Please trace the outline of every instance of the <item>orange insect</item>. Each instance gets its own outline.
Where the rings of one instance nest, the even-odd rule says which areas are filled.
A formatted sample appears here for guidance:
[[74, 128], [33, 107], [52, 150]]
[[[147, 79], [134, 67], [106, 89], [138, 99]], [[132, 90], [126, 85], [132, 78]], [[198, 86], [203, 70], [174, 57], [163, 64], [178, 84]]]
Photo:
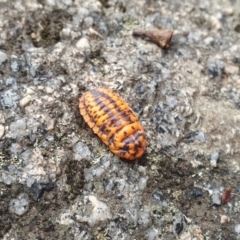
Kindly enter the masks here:
[[80, 112], [84, 119], [87, 124], [93, 129], [94, 133], [98, 135], [102, 140], [110, 149], [113, 153], [122, 158], [129, 160], [134, 160], [142, 156], [146, 148], [147, 143], [145, 134], [144, 130], [142, 126], [138, 121], [138, 117], [125, 101], [121, 97], [107, 89], [97, 88], [98, 89], [91, 90], [85, 93], [80, 99]]

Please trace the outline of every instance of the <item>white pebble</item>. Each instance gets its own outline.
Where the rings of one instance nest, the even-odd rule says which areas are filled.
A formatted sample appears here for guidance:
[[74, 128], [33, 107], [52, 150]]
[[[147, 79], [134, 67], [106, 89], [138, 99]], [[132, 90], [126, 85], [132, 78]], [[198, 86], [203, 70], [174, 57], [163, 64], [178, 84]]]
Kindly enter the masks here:
[[0, 138], [1, 140], [4, 134], [4, 131], [5, 129], [3, 125], [0, 125]]
[[0, 65], [6, 62], [8, 58], [7, 54], [1, 51], [0, 52]]
[[27, 107], [25, 106], [29, 105], [30, 101], [31, 103], [32, 97], [29, 95], [26, 96], [20, 100], [20, 107]]
[[221, 224], [224, 224], [229, 222], [230, 221], [229, 217], [225, 215], [221, 215], [221, 221], [220, 219]]
[[86, 39], [88, 38], [82, 38], [76, 43], [76, 47], [81, 50], [89, 50], [90, 49], [90, 45], [88, 40]]
[[29, 203], [28, 196], [25, 194], [24, 193], [20, 194], [17, 198], [11, 200], [9, 206], [9, 210], [14, 213], [20, 216], [27, 212], [27, 211], [29, 207]]

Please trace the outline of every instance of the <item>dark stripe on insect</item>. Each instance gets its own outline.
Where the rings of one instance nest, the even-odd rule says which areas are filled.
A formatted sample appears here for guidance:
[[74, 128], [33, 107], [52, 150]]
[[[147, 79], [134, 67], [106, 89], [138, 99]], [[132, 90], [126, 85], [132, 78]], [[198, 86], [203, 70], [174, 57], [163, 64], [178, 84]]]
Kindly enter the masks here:
[[132, 134], [134, 135], [129, 136], [124, 139], [123, 139], [122, 143], [123, 141], [124, 145], [134, 144], [134, 148], [135, 152], [139, 147], [141, 147], [142, 142], [138, 140], [140, 139], [139, 138], [142, 136], [144, 136], [143, 132], [142, 134], [139, 130], [134, 133]]
[[[124, 110], [126, 111], [118, 112], [114, 115], [110, 117], [105, 120], [104, 124], [101, 125], [103, 126], [100, 126], [99, 130], [104, 133], [104, 132], [106, 128], [107, 126], [108, 128], [121, 126], [120, 123], [120, 121], [122, 125], [122, 121], [126, 121], [129, 120], [130, 122], [130, 118], [129, 115], [131, 114], [128, 110]], [[117, 130], [115, 134], [118, 134], [116, 133], [122, 129], [123, 128], [119, 128], [121, 129]], [[123, 125], [122, 127], [124, 127]]]
[[[104, 111], [105, 114], [110, 115], [110, 116], [114, 114], [115, 116], [115, 112], [111, 110], [114, 109], [119, 109], [119, 107], [113, 99], [107, 95], [101, 92], [96, 90], [92, 90], [91, 92], [94, 99], [95, 104], [100, 107], [99, 111]], [[109, 102], [108, 101], [109, 106], [111, 103], [113, 106], [113, 108], [111, 108], [105, 103], [103, 99], [100, 98], [104, 98], [108, 100]], [[98, 117], [98, 116], [97, 112], [93, 118], [96, 122]]]
[[109, 96], [103, 92], [96, 90], [92, 90], [91, 92], [94, 98], [94, 100], [95, 100], [97, 104], [101, 102], [100, 97], [102, 97], [108, 100], [110, 104], [112, 104], [115, 106], [113, 107], [118, 107], [118, 106], [115, 101], [116, 100], [114, 100]]

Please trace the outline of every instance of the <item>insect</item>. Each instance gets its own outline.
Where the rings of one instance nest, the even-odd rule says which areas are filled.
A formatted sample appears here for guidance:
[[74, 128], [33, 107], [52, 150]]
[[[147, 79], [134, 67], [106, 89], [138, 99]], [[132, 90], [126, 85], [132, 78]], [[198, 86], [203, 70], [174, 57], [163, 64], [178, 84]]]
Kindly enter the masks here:
[[134, 160], [142, 156], [145, 151], [147, 143], [146, 138], [145, 132], [142, 126], [138, 121], [138, 117], [126, 102], [118, 95], [114, 93], [109, 90], [101, 88], [97, 88], [84, 93], [80, 100], [79, 106], [81, 115], [82, 115], [86, 123], [93, 129], [94, 133], [98, 135], [102, 141], [106, 144], [113, 153], [122, 158], [129, 160]]
[[221, 200], [222, 204], [225, 204], [230, 201], [231, 197], [232, 189], [231, 187], [227, 187], [222, 195]]

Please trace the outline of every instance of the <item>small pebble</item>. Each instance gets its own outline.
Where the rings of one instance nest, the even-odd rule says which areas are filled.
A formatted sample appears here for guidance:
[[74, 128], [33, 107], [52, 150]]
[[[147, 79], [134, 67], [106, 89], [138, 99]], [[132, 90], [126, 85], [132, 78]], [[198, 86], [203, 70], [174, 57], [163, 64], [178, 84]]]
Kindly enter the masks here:
[[221, 197], [219, 191], [215, 190], [212, 192], [211, 201], [212, 199], [212, 204], [215, 205], [221, 205]]
[[0, 125], [0, 138], [1, 140], [4, 134], [4, 131], [5, 129], [3, 125]]
[[76, 47], [81, 50], [88, 50], [89, 51], [90, 50], [90, 46], [89, 42], [87, 38], [82, 38], [79, 40], [78, 41], [76, 44]]
[[5, 123], [5, 119], [4, 118], [3, 113], [0, 112], [0, 123], [3, 124]]
[[20, 216], [27, 212], [29, 208], [29, 203], [28, 196], [25, 194], [24, 193], [20, 194], [17, 198], [11, 200], [9, 205], [9, 209], [12, 213], [16, 213], [15, 214]]
[[29, 95], [26, 96], [20, 100], [20, 105], [21, 107], [25, 107], [28, 106], [32, 99], [33, 98]]
[[8, 58], [7, 54], [1, 51], [0, 52], [0, 65], [1, 65], [7, 61], [8, 59]]
[[213, 152], [210, 157], [210, 163], [212, 167], [217, 167], [217, 163], [219, 159], [219, 152]]
[[82, 160], [83, 159], [90, 159], [91, 155], [91, 153], [88, 147], [88, 146], [81, 142], [76, 143], [73, 147], [74, 155], [74, 159], [78, 161]]
[[1, 104], [4, 109], [15, 108], [17, 105], [17, 101], [18, 103], [19, 98], [18, 94], [11, 89], [6, 91], [0, 95], [0, 102]]
[[234, 229], [236, 233], [240, 234], [240, 224], [235, 225], [235, 228]]
[[221, 215], [220, 217], [221, 219], [220, 220], [221, 224], [224, 224], [229, 222], [230, 221], [229, 217], [225, 215]]
[[182, 216], [183, 215], [179, 214], [173, 217], [173, 221], [174, 229], [173, 228], [174, 233], [178, 235], [182, 232], [183, 228], [183, 225]]

